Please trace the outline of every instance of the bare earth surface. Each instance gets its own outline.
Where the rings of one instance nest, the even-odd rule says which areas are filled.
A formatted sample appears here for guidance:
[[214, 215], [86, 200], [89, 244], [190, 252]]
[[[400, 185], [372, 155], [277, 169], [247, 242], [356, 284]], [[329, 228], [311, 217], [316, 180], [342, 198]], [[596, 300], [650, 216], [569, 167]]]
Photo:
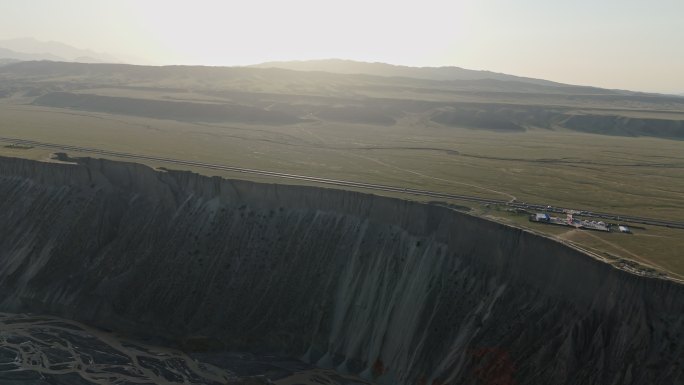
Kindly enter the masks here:
[[15, 384], [28, 385], [58, 384], [69, 385], [151, 384], [158, 385], [185, 384], [209, 385], [232, 384], [261, 384], [274, 383], [280, 385], [307, 384], [349, 385], [356, 384], [369, 384], [369, 382], [340, 374], [332, 370], [317, 369], [296, 360], [273, 357], [261, 357], [243, 353], [206, 353], [189, 355], [180, 351], [131, 340], [111, 333], [89, 327], [77, 322], [55, 317], [27, 314], [0, 313], [0, 383], [7, 385]]

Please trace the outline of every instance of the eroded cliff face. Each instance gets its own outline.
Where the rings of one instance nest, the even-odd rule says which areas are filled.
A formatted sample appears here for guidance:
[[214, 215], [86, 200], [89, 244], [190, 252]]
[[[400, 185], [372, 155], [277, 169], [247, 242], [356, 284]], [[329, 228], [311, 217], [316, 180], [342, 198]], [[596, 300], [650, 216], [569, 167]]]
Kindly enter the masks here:
[[77, 164], [50, 164], [3, 157], [0, 161], [0, 311], [48, 312], [121, 332], [180, 340], [197, 335], [212, 337], [228, 349], [289, 355], [388, 384], [684, 384], [684, 287], [673, 282], [636, 276], [622, 272], [548, 239], [444, 208], [352, 192], [319, 188], [264, 184], [206, 177], [186, 172], [157, 172], [145, 166], [94, 159], [80, 159]]

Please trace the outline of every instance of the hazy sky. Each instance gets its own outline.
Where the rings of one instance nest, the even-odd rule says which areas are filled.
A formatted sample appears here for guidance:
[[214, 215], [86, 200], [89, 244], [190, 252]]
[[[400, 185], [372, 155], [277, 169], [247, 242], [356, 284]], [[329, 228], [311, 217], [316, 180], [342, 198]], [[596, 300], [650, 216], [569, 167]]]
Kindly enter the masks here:
[[242, 65], [274, 60], [340, 58], [420, 66], [452, 65], [473, 69], [483, 69], [576, 84], [660, 92], [684, 92], [684, 0], [426, 0], [414, 1], [392, 0], [237, 0], [233, 1], [205, 0], [183, 1], [157, 0], [0, 0], [0, 39], [23, 37], [60, 41], [74, 46], [117, 55], [130, 62], [132, 57], [140, 63], [170, 64]]

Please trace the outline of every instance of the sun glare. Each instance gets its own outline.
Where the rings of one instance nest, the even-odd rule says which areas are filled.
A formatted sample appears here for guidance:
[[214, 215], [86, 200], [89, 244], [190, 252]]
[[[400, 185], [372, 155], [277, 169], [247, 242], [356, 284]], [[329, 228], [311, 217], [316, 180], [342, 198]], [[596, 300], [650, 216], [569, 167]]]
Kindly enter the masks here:
[[264, 61], [342, 57], [354, 58], [358, 60], [381, 61], [415, 65], [427, 65], [456, 48], [444, 43], [444, 36], [458, 37], [464, 22], [465, 7], [458, 2], [434, 1], [423, 3], [399, 3], [391, 1], [379, 1], [373, 2], [353, 1], [335, 3], [307, 0], [290, 2], [275, 2], [257, 1], [240, 3], [217, 1], [200, 2], [201, 6], [192, 6], [162, 1], [132, 2], [128, 4], [132, 14], [137, 15], [137, 23], [164, 48], [161, 53], [184, 63], [219, 65], [251, 64]]

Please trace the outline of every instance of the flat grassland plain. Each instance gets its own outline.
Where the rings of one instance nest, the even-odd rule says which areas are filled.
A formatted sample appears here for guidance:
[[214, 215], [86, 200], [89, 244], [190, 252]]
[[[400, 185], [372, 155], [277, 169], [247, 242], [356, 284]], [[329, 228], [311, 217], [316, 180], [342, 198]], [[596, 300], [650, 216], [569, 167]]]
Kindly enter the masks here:
[[[0, 66], [0, 137], [6, 137], [258, 169], [501, 199], [673, 220], [684, 220], [684, 99], [578, 87], [545, 87], [528, 84], [445, 82], [258, 69], [206, 75], [201, 68], [174, 67], [179, 73], [160, 75], [155, 67], [121, 67], [102, 69], [96, 65], [64, 65], [56, 70], [45, 62], [40, 67]], [[526, 214], [512, 212], [504, 206], [490, 206], [454, 201], [449, 203], [470, 207], [473, 214], [540, 232], [612, 259], [628, 259], [684, 279], [684, 230], [644, 225], [633, 227], [633, 234], [591, 232], [528, 222]], [[0, 155], [48, 160], [54, 150], [0, 145]], [[276, 183], [305, 183], [208, 169], [183, 167], [203, 174]], [[179, 168], [171, 165], [146, 161], [152, 167]], [[70, 152], [72, 156], [104, 156]]]

